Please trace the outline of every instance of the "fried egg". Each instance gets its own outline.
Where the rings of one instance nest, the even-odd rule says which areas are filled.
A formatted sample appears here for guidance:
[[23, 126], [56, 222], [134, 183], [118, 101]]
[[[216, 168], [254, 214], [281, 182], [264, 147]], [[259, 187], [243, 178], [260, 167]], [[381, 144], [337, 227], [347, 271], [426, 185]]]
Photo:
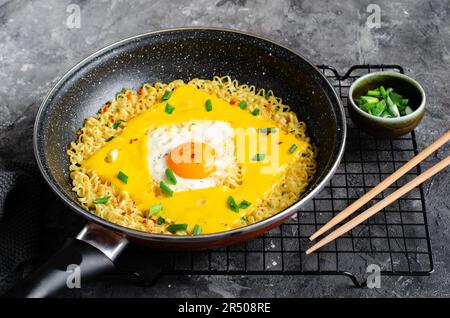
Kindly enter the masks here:
[[229, 122], [198, 120], [180, 123], [175, 125], [159, 127], [148, 133], [148, 163], [151, 176], [157, 183], [162, 181], [170, 183], [166, 175], [167, 169], [171, 169], [176, 177], [176, 184], [171, 185], [171, 189], [175, 192], [190, 190], [209, 188], [221, 185], [227, 176], [235, 171], [237, 166], [234, 154], [234, 131]]

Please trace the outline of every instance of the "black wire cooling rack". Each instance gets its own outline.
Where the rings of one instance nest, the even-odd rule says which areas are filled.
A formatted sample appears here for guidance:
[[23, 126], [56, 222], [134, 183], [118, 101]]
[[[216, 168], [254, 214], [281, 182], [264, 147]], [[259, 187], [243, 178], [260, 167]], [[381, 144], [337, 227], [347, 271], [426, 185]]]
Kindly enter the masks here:
[[[345, 155], [334, 177], [319, 195], [302, 207], [294, 217], [277, 228], [257, 238], [237, 246], [208, 251], [172, 252], [155, 252], [141, 251], [135, 247], [130, 248], [119, 261], [119, 267], [124, 272], [133, 272], [149, 285], [162, 275], [343, 275], [349, 277], [355, 286], [365, 286], [368, 265], [374, 264], [380, 267], [381, 275], [424, 276], [428, 275], [434, 270], [426, 214], [424, 193], [421, 187], [415, 189], [367, 221], [327, 246], [308, 256], [304, 254], [309, 244], [308, 237], [339, 212], [405, 163], [418, 152], [414, 133], [397, 139], [376, 139], [359, 130], [348, 118], [348, 134]], [[346, 108], [348, 89], [352, 82], [363, 74], [381, 70], [391, 70], [403, 73], [403, 67], [396, 65], [360, 65], [351, 67], [343, 77], [332, 67], [325, 65], [317, 66], [330, 81], [340, 96]], [[420, 164], [369, 203], [369, 206], [400, 187], [421, 173]], [[136, 269], [136, 258], [140, 264]]]

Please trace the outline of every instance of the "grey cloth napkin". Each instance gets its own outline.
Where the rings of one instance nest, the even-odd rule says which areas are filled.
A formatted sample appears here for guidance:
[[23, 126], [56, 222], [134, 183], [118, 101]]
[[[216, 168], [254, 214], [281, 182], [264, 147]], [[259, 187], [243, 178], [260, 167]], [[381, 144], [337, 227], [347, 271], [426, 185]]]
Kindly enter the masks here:
[[32, 260], [38, 255], [39, 249], [39, 239], [42, 208], [42, 195], [43, 181], [38, 172], [36, 165], [32, 164], [2, 161], [0, 157], [0, 295], [5, 292], [29, 270]]

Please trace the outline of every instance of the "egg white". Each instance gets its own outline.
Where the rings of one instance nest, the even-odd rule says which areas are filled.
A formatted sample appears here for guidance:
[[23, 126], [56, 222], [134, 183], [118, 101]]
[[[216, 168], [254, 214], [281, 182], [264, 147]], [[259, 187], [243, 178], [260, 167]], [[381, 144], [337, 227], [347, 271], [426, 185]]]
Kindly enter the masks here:
[[223, 180], [226, 175], [236, 164], [234, 152], [234, 130], [229, 123], [220, 121], [202, 120], [197, 120], [193, 121], [188, 121], [168, 126], [161, 126], [148, 133], [148, 153], [147, 157], [149, 170], [152, 177], [158, 184], [161, 181], [167, 182], [165, 172], [167, 165], [167, 158], [170, 152], [180, 145], [191, 142], [199, 142], [204, 143], [214, 148], [216, 154], [214, 161], [215, 171], [205, 178], [201, 179], [187, 179], [176, 175], [177, 181], [177, 185], [170, 185], [170, 188], [175, 192], [215, 187], [220, 185], [218, 180]]

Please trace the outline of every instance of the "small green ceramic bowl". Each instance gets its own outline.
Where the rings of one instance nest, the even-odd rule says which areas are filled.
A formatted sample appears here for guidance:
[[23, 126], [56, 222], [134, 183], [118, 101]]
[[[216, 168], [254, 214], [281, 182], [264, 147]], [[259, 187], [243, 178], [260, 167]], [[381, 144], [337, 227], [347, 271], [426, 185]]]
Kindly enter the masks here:
[[[359, 127], [368, 133], [376, 137], [387, 138], [392, 137], [392, 138], [404, 135], [412, 131], [419, 123], [424, 116], [426, 99], [425, 93], [421, 85], [416, 81], [410, 77], [400, 73], [391, 71], [381, 71], [367, 74], [361, 77], [354, 82], [349, 89], [348, 104], [348, 111], [353, 122]], [[366, 113], [357, 106], [355, 100], [366, 94], [369, 89], [374, 89], [382, 85], [386, 88], [391, 87], [398, 93], [409, 99], [409, 105], [413, 110], [413, 112], [405, 116], [393, 118], [385, 118], [379, 117]]]

